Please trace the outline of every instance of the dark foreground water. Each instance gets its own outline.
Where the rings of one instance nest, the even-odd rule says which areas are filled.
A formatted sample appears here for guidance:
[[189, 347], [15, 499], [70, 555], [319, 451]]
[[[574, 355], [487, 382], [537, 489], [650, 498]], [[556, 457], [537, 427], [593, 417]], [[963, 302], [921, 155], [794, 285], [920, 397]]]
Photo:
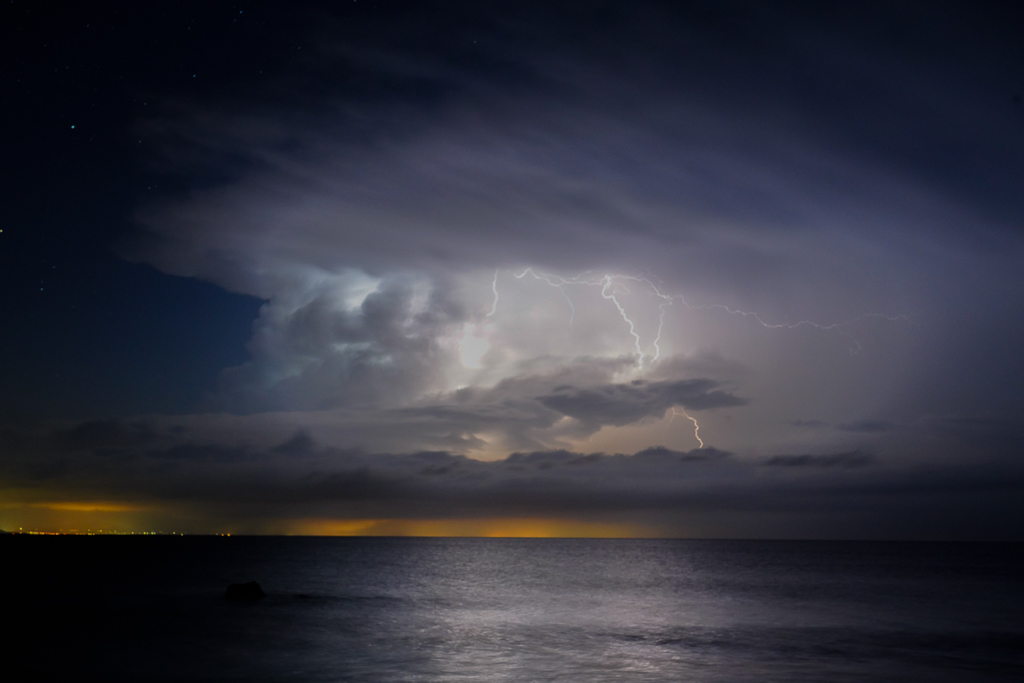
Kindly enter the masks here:
[[[1024, 549], [1022, 545], [632, 540], [398, 539], [159, 537], [7, 537], [0, 537], [3, 623], [17, 633], [0, 638], [4, 650], [0, 671], [3, 680], [212, 681], [979, 681], [1024, 680]], [[253, 604], [234, 604], [222, 599], [227, 584], [257, 579], [269, 596]]]

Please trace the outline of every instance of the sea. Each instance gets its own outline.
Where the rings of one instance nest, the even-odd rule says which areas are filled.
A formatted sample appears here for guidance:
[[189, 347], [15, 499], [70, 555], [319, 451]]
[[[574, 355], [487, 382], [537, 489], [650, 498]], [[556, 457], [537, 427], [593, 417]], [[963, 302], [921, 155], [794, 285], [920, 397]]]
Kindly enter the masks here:
[[[8, 635], [0, 637], [0, 678], [6, 681], [363, 681], [376, 683], [446, 681], [528, 682], [747, 681], [1024, 681], [1024, 544], [702, 540], [120, 536], [8, 536], [0, 537], [1, 615]], [[267, 596], [251, 602], [231, 602], [223, 597], [228, 584], [257, 581]]]

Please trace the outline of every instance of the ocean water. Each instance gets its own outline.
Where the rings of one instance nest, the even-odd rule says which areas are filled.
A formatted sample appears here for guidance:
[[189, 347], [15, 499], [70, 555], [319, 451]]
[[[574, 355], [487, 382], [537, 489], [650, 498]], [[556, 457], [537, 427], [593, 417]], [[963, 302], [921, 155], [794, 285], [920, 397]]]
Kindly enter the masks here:
[[[3, 620], [15, 633], [1, 638], [0, 678], [7, 680], [202, 681], [759, 681], [1024, 681], [1024, 547], [1020, 544], [960, 544], [763, 541], [205, 537], [48, 537], [0, 536]], [[254, 603], [230, 603], [222, 597], [227, 584], [257, 580], [269, 596]]]

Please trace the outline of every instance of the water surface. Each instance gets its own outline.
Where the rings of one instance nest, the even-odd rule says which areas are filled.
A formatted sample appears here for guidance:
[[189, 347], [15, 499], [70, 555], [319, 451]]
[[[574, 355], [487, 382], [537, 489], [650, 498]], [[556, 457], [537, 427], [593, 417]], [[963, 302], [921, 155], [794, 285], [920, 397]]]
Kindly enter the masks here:
[[[948, 544], [825, 542], [518, 539], [382, 539], [227, 537], [14, 537], [0, 538], [9, 622], [17, 625], [18, 635], [8, 640], [10, 670], [22, 677], [108, 680], [233, 681], [965, 681], [1022, 680], [1024, 655], [1024, 551], [1019, 544]], [[227, 584], [257, 579], [269, 596], [252, 604], [233, 604], [222, 599]]]

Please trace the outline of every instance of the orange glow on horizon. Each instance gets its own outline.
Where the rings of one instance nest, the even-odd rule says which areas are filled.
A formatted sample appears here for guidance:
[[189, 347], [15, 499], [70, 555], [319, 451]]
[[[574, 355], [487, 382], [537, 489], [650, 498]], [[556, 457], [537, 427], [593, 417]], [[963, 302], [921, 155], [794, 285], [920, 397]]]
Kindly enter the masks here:
[[461, 537], [552, 538], [657, 538], [666, 536], [666, 529], [638, 523], [593, 521], [548, 517], [432, 519], [390, 518], [369, 519], [289, 518], [224, 518], [150, 505], [103, 501], [58, 501], [0, 503], [0, 529], [15, 531], [20, 529], [42, 532], [77, 532], [106, 530], [110, 533], [252, 534], [257, 535]]
[[137, 512], [145, 510], [151, 510], [155, 508], [134, 505], [104, 502], [48, 502], [44, 503], [32, 503], [27, 507], [40, 508], [51, 510], [83, 512]]
[[541, 538], [618, 538], [657, 537], [661, 535], [655, 529], [638, 524], [593, 522], [576, 520], [541, 518], [491, 518], [487, 519], [386, 519], [352, 520], [311, 519], [296, 521], [291, 527], [290, 533], [298, 535], [352, 536], [478, 537]]
[[[45, 500], [0, 503], [0, 529], [11, 531], [20, 529], [53, 532], [72, 530], [117, 530], [123, 532], [142, 532], [164, 527], [155, 518], [165, 516], [166, 510], [158, 506], [98, 500]], [[179, 528], [171, 525], [170, 529]]]

